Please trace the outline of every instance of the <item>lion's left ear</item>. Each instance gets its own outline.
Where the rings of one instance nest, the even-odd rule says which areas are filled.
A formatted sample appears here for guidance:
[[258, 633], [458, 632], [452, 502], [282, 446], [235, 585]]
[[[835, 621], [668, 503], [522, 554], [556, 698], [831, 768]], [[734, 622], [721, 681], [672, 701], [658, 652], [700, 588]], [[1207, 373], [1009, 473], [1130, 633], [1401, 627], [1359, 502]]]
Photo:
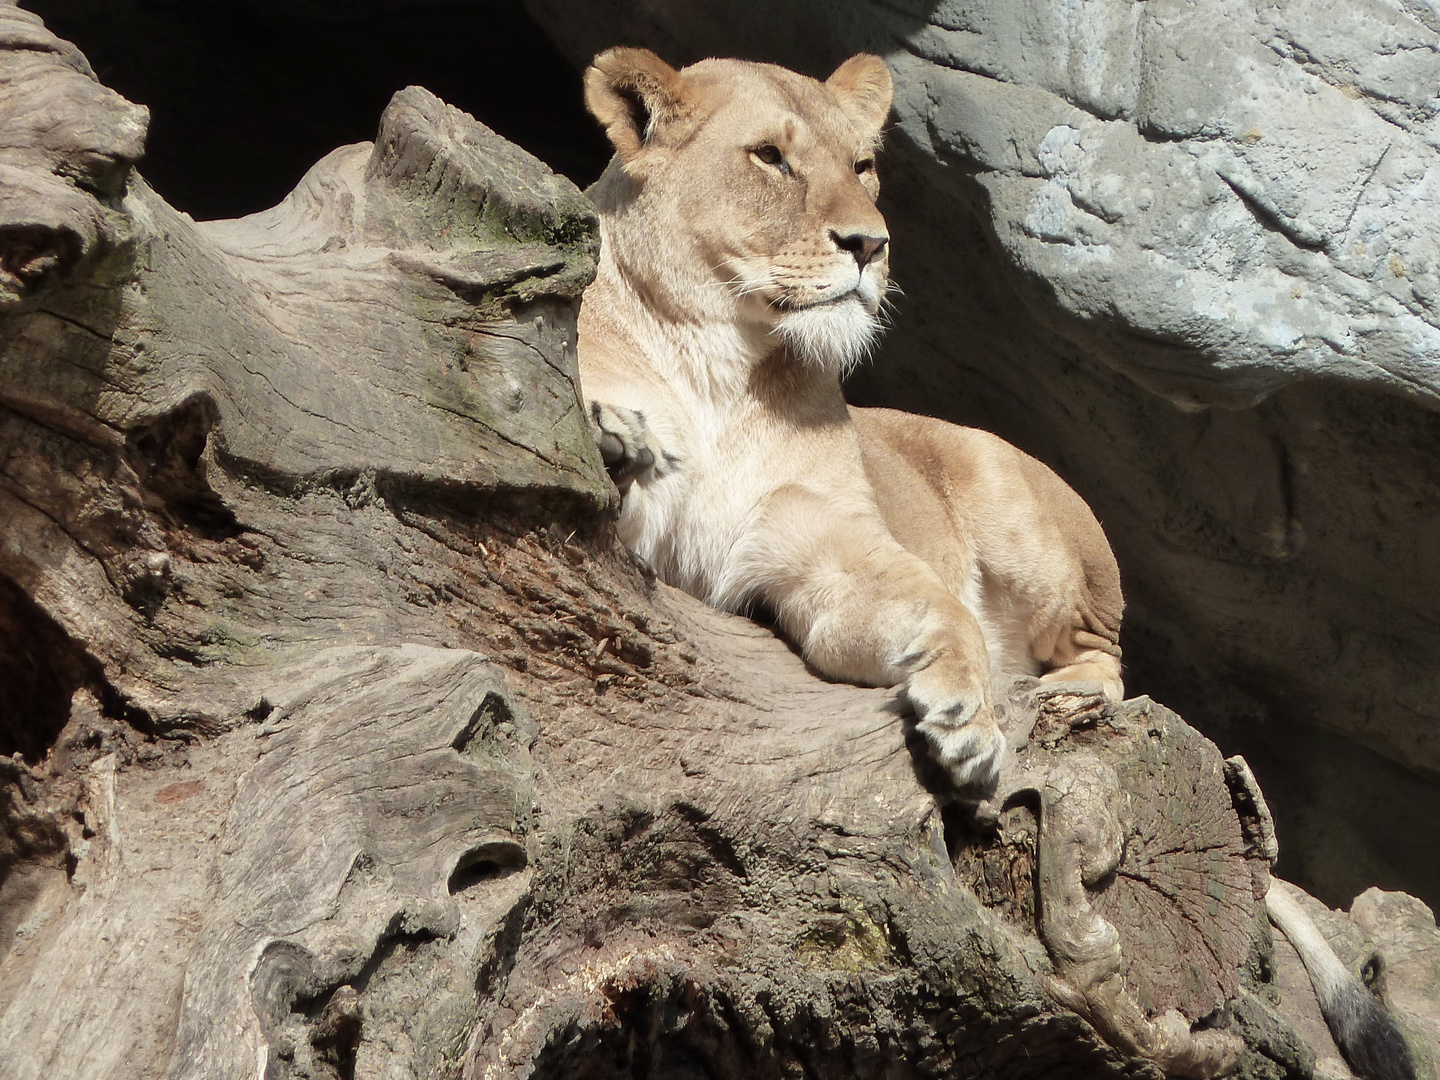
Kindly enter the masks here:
[[893, 85], [891, 75], [883, 59], [875, 55], [862, 53], [853, 56], [838, 67], [825, 83], [836, 95], [843, 106], [871, 137], [877, 137], [889, 113], [893, 95]]

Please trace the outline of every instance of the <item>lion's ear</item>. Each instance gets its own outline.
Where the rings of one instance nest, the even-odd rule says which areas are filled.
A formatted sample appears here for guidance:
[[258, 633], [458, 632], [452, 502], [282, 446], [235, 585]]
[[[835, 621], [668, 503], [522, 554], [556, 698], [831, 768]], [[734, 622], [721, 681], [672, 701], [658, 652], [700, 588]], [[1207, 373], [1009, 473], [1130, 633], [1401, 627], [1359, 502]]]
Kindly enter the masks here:
[[599, 120], [623, 161], [628, 163], [660, 128], [689, 114], [688, 95], [679, 73], [649, 50], [636, 48], [613, 48], [598, 55], [585, 73], [584, 82], [586, 107]]
[[889, 113], [893, 94], [892, 78], [885, 61], [876, 55], [862, 53], [852, 57], [839, 66], [825, 83], [839, 98], [841, 106], [857, 120], [871, 137], [877, 137]]

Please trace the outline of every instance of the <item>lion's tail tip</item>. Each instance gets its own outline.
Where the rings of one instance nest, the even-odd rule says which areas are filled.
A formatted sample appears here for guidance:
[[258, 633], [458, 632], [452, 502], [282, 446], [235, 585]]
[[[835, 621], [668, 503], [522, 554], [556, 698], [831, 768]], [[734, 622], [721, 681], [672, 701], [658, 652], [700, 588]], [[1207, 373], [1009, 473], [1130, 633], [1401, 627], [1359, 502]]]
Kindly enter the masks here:
[[1351, 1067], [1362, 1080], [1417, 1080], [1417, 1068], [1409, 1045], [1393, 1018], [1372, 993], [1351, 977], [1320, 1000], [1321, 1010], [1336, 1042]]
[[1419, 1080], [1416, 1064], [1410, 1046], [1395, 1020], [1376, 997], [1340, 961], [1323, 935], [1283, 882], [1273, 878], [1265, 901], [1271, 921], [1282, 931], [1298, 953], [1310, 977], [1321, 1010], [1337, 1046], [1356, 1075], [1363, 1080]]

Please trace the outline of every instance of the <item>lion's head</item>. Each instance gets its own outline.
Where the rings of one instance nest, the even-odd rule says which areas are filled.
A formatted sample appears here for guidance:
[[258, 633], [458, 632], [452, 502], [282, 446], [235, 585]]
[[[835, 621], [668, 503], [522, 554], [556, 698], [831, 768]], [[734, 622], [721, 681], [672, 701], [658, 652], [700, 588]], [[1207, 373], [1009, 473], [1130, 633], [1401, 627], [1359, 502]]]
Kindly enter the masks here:
[[874, 158], [892, 97], [891, 77], [881, 58], [863, 54], [850, 58], [824, 83], [772, 65], [711, 58], [677, 72], [648, 50], [619, 48], [600, 54], [585, 75], [586, 104], [603, 125], [618, 153], [591, 193], [603, 215], [606, 250], [621, 273], [659, 316], [690, 324], [732, 323], [751, 339], [772, 342], [776, 334], [802, 359], [841, 373], [868, 352], [879, 330], [878, 315], [887, 280], [889, 235], [875, 202], [879, 190]]

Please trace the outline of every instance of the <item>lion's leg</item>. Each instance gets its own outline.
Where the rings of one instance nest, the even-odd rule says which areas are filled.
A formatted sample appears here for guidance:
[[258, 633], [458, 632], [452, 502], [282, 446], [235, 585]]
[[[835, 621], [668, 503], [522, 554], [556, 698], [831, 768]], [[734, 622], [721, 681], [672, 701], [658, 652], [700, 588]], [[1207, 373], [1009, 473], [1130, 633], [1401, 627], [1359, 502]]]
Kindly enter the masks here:
[[1123, 697], [1118, 640], [1123, 603], [1118, 568], [1103, 531], [1087, 505], [1052, 471], [994, 435], [929, 418], [885, 410], [853, 409], [866, 466], [886, 525], [902, 545], [937, 569], [953, 593], [972, 599], [985, 624], [995, 666], [1009, 673], [1033, 672], [1050, 681], [1099, 683], [1111, 698]]
[[837, 514], [834, 503], [806, 489], [790, 486], [768, 498], [758, 526], [747, 538], [738, 573], [774, 612], [783, 630], [800, 646], [806, 659], [826, 676], [880, 686], [901, 683], [932, 755], [962, 788], [990, 789], [996, 780], [1005, 743], [993, 717], [989, 696], [989, 662], [981, 629], [973, 615], [945, 587], [931, 568], [899, 546], [876, 515]]
[[[1100, 548], [1104, 536], [1088, 514], [1085, 522], [1099, 538], [1089, 545], [1089, 552], [1083, 549], [1072, 552], [1070, 579], [1056, 590], [1056, 596], [1065, 598], [1052, 622], [1053, 631], [1032, 633], [1033, 654], [1041, 666], [1043, 682], [1099, 682], [1106, 696], [1118, 702], [1124, 695], [1119, 637], [1123, 605], [1117, 567], [1107, 548]], [[1091, 555], [1099, 550], [1104, 558]], [[1078, 527], [1071, 538], [1081, 531]]]
[[1041, 682], [1080, 682], [1101, 684], [1104, 694], [1113, 701], [1121, 700], [1124, 694], [1120, 660], [1116, 657], [1099, 651], [1088, 651], [1079, 655], [1075, 662], [1045, 671], [1041, 676]]

